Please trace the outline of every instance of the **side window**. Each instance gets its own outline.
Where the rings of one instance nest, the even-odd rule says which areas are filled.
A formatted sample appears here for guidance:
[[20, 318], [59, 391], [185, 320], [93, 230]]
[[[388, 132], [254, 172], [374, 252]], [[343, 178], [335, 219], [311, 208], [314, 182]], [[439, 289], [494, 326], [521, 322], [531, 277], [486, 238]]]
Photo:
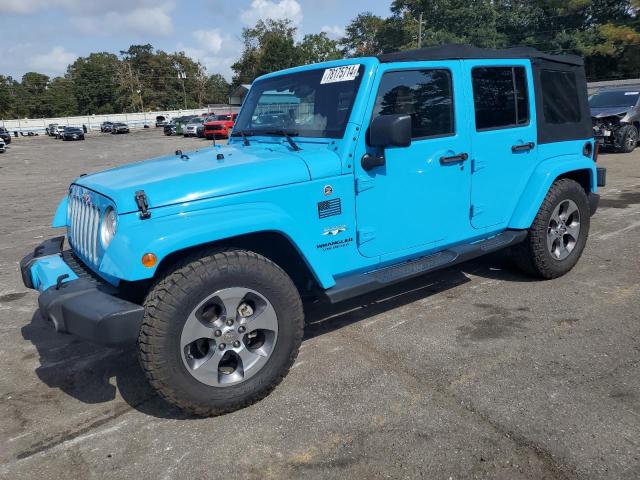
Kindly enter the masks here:
[[524, 67], [480, 67], [472, 69], [472, 76], [476, 126], [477, 130], [487, 130], [521, 126], [529, 123], [529, 102], [527, 89], [526, 72]]
[[551, 124], [577, 123], [581, 121], [580, 106], [578, 98], [576, 77], [573, 72], [569, 72], [546, 70], [541, 71], [541, 85], [543, 101], [543, 110], [545, 122]]
[[433, 69], [429, 70], [413, 70], [388, 72], [383, 75], [377, 95], [372, 117], [372, 120], [381, 115], [400, 114], [409, 114], [412, 118], [412, 138], [416, 139], [437, 136], [451, 135], [455, 133], [453, 103], [452, 80], [450, 71], [445, 69]]

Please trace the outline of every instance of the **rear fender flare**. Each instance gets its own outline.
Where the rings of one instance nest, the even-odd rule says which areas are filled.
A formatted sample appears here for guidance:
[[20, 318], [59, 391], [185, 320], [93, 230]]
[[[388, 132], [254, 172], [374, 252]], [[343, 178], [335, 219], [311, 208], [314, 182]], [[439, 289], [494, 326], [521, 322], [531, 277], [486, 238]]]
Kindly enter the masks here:
[[580, 170], [591, 170], [591, 181], [590, 192], [596, 192], [596, 166], [592, 159], [579, 155], [565, 155], [549, 158], [539, 164], [532, 174], [511, 218], [508, 228], [517, 229], [526, 229], [530, 228], [541, 205], [551, 186], [556, 179], [569, 173]]

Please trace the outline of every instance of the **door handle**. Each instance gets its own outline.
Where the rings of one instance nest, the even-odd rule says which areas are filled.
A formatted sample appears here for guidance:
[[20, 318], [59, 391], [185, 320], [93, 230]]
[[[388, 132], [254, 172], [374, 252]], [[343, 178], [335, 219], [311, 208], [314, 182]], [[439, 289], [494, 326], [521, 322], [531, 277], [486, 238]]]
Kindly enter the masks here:
[[466, 161], [469, 157], [467, 153], [462, 153], [457, 155], [445, 157], [441, 157], [440, 159], [440, 163], [444, 165], [444, 164], [448, 164], [462, 162]]
[[535, 143], [534, 142], [530, 142], [525, 144], [520, 145], [516, 145], [512, 146], [512, 153], [522, 152], [531, 150], [535, 147]]

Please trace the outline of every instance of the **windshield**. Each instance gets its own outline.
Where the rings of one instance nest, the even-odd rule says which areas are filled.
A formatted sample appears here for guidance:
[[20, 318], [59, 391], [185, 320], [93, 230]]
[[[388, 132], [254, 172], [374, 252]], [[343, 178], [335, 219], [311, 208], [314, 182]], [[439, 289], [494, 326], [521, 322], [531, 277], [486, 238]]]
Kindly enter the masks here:
[[215, 118], [216, 121], [230, 121], [231, 119], [231, 115], [217, 115]]
[[640, 91], [620, 91], [612, 91], [597, 93], [590, 98], [589, 101], [590, 107], [594, 108], [615, 107], [634, 107], [640, 97]]
[[236, 122], [234, 131], [255, 134], [285, 130], [289, 133], [307, 137], [330, 138], [342, 138], [364, 71], [364, 65], [354, 64], [336, 68], [317, 69], [273, 77], [258, 81], [252, 85]]

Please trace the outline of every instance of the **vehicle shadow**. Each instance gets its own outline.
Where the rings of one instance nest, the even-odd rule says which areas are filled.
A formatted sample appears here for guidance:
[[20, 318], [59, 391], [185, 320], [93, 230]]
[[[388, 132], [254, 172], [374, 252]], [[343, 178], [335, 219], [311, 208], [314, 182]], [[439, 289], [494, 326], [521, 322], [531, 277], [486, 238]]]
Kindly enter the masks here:
[[59, 389], [66, 394], [86, 404], [98, 404], [115, 401], [118, 395], [131, 407], [141, 412], [158, 418], [177, 419], [185, 419], [190, 417], [162, 400], [149, 385], [138, 362], [135, 347], [112, 348], [94, 344], [80, 340], [69, 335], [57, 334], [37, 309], [33, 315], [30, 323], [24, 326], [21, 331], [23, 338], [33, 343], [38, 352], [40, 365], [34, 371], [41, 381], [49, 387]]
[[[86, 404], [97, 404], [115, 401], [119, 395], [131, 408], [151, 416], [168, 419], [188, 419], [193, 418], [162, 400], [149, 385], [137, 360], [135, 348], [109, 348], [82, 341], [68, 335], [54, 334], [52, 328], [36, 309], [30, 323], [21, 329], [23, 338], [33, 343], [38, 352], [40, 365], [34, 370], [39, 379], [50, 388], [56, 388], [68, 395]], [[334, 305], [323, 302], [306, 303], [305, 310], [307, 318], [305, 340], [338, 330], [349, 325], [428, 297], [442, 294], [471, 281], [469, 275], [505, 281], [527, 282], [533, 280], [516, 271], [503, 254], [493, 254], [486, 257], [438, 272], [408, 280], [399, 284]], [[448, 298], [454, 301], [459, 294], [447, 293]]]
[[[428, 297], [446, 293], [447, 291], [471, 281], [469, 275], [477, 276], [482, 278], [513, 282], [531, 282], [536, 280], [521, 273], [513, 264], [509, 256], [502, 252], [497, 252], [478, 259], [408, 280], [389, 287], [336, 304], [321, 301], [305, 305], [305, 313], [307, 324], [305, 339], [311, 338], [334, 331], [352, 324]], [[448, 294], [448, 298], [454, 300], [458, 295]]]

